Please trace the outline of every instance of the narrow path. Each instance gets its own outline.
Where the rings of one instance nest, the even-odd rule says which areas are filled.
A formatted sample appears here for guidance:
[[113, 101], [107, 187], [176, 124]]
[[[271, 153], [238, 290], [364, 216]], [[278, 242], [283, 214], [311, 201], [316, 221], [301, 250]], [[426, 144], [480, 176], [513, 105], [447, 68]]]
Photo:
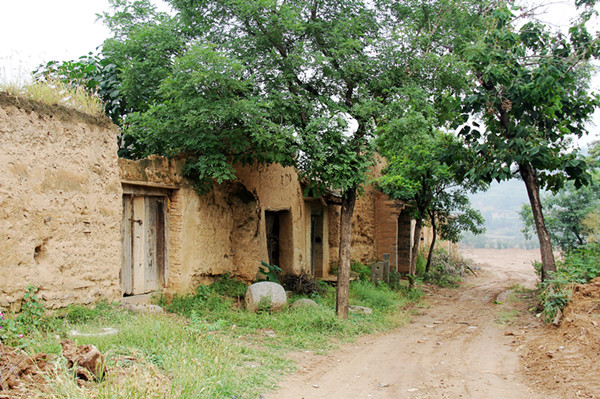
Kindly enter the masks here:
[[479, 263], [478, 277], [468, 277], [459, 289], [442, 289], [426, 286], [428, 306], [420, 310], [409, 325], [386, 334], [364, 337], [327, 356], [309, 355], [300, 360], [300, 369], [281, 383], [279, 390], [264, 396], [268, 399], [366, 398], [514, 398], [549, 398], [548, 394], [542, 395], [532, 391], [523, 381], [520, 373], [519, 352], [522, 348], [519, 340], [538, 327], [540, 322], [518, 306], [523, 304], [514, 299], [511, 288], [517, 286], [533, 287], [535, 281], [531, 261], [537, 257], [535, 251], [513, 250], [496, 251], [492, 250], [475, 251], [463, 253]]

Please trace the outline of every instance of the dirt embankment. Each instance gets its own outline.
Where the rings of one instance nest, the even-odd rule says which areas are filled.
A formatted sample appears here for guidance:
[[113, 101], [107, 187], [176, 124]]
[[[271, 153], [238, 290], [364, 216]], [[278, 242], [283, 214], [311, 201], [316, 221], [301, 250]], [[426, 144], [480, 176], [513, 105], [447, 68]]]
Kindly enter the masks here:
[[[595, 327], [594, 320], [582, 320], [567, 312], [572, 321], [559, 328], [544, 326], [535, 314], [533, 294], [527, 290], [535, 287], [536, 279], [531, 263], [539, 258], [539, 252], [520, 250], [470, 250], [462, 253], [477, 262], [477, 277], [468, 277], [459, 289], [441, 289], [430, 286], [425, 287], [427, 305], [418, 311], [409, 325], [386, 334], [364, 337], [327, 356], [320, 356], [309, 353], [295, 354], [299, 364], [299, 370], [281, 383], [279, 390], [264, 397], [271, 399], [292, 398], [441, 398], [551, 398], [600, 397], [597, 347], [584, 353], [586, 346], [594, 339], [591, 334], [580, 340], [581, 322]], [[582, 309], [587, 313], [591, 306]], [[588, 325], [585, 333], [592, 331]]]

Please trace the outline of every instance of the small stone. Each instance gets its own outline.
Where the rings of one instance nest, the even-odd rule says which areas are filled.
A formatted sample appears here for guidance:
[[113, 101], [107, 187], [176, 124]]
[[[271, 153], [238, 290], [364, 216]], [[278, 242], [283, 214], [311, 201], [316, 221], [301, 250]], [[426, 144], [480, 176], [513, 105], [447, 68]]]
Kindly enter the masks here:
[[359, 314], [363, 314], [368, 315], [372, 314], [372, 309], [371, 309], [367, 307], [352, 305], [353, 306], [349, 306], [349, 312]]
[[388, 387], [391, 385], [388, 383], [379, 383], [379, 387], [383, 388]]
[[313, 384], [312, 387], [315, 388], [319, 388], [319, 385], [317, 384]]
[[410, 392], [414, 392], [418, 391], [418, 388], [411, 388], [406, 391]]

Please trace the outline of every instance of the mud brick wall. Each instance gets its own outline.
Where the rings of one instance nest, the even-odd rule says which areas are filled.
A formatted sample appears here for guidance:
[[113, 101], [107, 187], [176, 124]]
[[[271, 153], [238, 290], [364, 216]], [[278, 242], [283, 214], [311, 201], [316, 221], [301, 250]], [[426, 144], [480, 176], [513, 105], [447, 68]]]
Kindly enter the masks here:
[[117, 161], [117, 129], [108, 119], [91, 117], [62, 107], [53, 107], [17, 99], [0, 92], [0, 169], [2, 173], [0, 180], [0, 306], [11, 306], [18, 308], [27, 285], [31, 283], [40, 289], [39, 293], [49, 307], [61, 307], [73, 303], [90, 303], [101, 299], [116, 300], [120, 295], [119, 277], [120, 267], [120, 224], [122, 204], [122, 194]]

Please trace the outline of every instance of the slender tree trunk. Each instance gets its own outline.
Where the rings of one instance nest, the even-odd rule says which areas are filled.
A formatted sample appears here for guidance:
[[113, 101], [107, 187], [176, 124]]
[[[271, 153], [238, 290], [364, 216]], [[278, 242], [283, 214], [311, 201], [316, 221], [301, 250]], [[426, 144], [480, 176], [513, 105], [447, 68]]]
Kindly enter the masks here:
[[432, 239], [429, 250], [426, 266], [425, 270], [427, 273], [430, 271], [430, 267], [434, 250], [435, 244], [436, 244], [437, 232], [435, 220], [435, 215], [434, 215], [430, 213], [430, 216], [432, 228]]
[[336, 312], [338, 316], [343, 319], [348, 319], [350, 270], [351, 232], [353, 214], [356, 200], [357, 192], [356, 187], [346, 191], [343, 196], [340, 219], [340, 234], [339, 257], [337, 291]]
[[549, 235], [545, 225], [536, 173], [529, 164], [518, 165], [521, 176], [526, 186], [540, 245], [540, 249], [542, 261], [542, 273], [541, 277], [542, 281], [546, 280], [550, 272], [556, 272], [555, 260]]
[[420, 243], [420, 239], [422, 227], [422, 219], [417, 219], [416, 221], [413, 240], [413, 245], [411, 251], [411, 255], [409, 269], [409, 284], [412, 289], [415, 281], [416, 271], [416, 266], [419, 248]]

